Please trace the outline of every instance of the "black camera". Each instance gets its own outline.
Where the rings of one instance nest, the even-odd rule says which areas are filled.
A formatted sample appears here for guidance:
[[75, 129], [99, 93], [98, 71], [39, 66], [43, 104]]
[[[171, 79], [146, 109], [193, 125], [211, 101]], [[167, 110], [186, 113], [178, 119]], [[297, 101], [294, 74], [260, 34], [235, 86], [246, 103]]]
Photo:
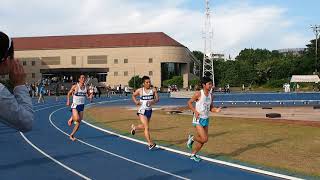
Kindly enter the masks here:
[[9, 59], [13, 59], [14, 58], [13, 56], [14, 52], [13, 43], [12, 39], [7, 35], [4, 33], [0, 31], [0, 63], [1, 63], [8, 59], [9, 57]]

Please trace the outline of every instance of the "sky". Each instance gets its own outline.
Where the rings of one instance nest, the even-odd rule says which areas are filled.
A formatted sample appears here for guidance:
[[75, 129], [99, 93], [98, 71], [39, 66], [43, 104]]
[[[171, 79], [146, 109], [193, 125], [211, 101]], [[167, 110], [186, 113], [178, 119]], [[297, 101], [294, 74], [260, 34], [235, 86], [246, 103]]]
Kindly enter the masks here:
[[[90, 34], [133, 33], [142, 32], [163, 32], [192, 50], [204, 51], [203, 34], [205, 15], [205, 0], [27, 0], [1, 0], [0, 13], [0, 30], [5, 32], [14, 37], [44, 36]], [[244, 48], [265, 48], [271, 50], [290, 48], [303, 48], [312, 39], [316, 38], [310, 27], [311, 24], [320, 24], [320, 0], [315, 0], [210, 0], [211, 17], [213, 30], [213, 40], [212, 53], [222, 53], [233, 58]]]

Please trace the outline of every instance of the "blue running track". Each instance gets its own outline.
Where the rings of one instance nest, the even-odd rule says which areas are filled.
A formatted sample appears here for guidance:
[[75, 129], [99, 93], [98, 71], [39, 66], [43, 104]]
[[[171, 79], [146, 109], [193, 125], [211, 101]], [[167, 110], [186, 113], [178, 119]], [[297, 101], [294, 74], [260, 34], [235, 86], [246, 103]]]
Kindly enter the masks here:
[[[23, 134], [5, 126], [0, 123], [0, 180], [44, 180], [99, 179], [103, 180], [114, 179], [128, 179], [132, 180], [137, 179], [210, 179], [221, 179], [225, 180], [232, 179], [256, 180], [269, 179], [278, 179], [278, 177], [270, 176], [204, 160], [199, 163], [190, 160], [188, 156], [159, 148], [150, 152], [144, 144], [111, 134], [92, 127], [83, 122], [76, 136], [79, 139], [75, 142], [70, 141], [67, 135], [71, 132], [71, 128], [66, 124], [71, 114], [64, 101], [55, 102], [53, 98], [49, 98], [45, 105], [41, 105], [35, 104], [34, 108], [35, 112], [34, 126], [31, 132]], [[100, 106], [115, 106], [119, 105], [124, 106], [132, 105], [130, 101], [124, 99], [124, 97], [114, 97], [110, 99], [103, 98], [95, 101], [112, 101], [98, 104]], [[180, 105], [185, 104], [187, 100], [172, 100], [167, 98], [163, 98], [161, 104]]]

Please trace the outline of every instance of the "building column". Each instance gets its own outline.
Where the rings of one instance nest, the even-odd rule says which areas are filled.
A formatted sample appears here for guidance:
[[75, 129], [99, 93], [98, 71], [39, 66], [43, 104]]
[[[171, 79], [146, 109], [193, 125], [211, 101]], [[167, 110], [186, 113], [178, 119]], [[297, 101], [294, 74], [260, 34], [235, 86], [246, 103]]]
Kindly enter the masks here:
[[184, 88], [188, 88], [189, 78], [189, 74], [190, 70], [189, 63], [183, 63], [185, 64], [181, 64], [181, 73], [183, 77], [183, 86]]

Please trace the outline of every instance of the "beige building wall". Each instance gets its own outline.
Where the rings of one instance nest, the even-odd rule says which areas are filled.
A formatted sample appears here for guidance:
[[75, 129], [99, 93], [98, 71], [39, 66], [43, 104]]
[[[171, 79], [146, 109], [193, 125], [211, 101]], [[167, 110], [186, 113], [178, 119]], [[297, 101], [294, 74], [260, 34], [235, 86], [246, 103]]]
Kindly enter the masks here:
[[[129, 47], [127, 48], [106, 48], [84, 49], [72, 49], [50, 50], [38, 50], [16, 51], [15, 56], [20, 59], [21, 63], [25, 63], [24, 68], [27, 74], [27, 82], [33, 82], [38, 81], [41, 77], [40, 69], [71, 68], [109, 68], [106, 84], [113, 86], [121, 84], [123, 86], [128, 85], [128, 82], [134, 74], [141, 76], [146, 75], [151, 77], [153, 85], [160, 87], [161, 83], [161, 63], [167, 62], [180, 63], [185, 64], [182, 69], [184, 80], [184, 87], [187, 87], [188, 83], [189, 63], [191, 58], [188, 53], [187, 48], [183, 47]], [[100, 64], [88, 64], [87, 57], [90, 56], [107, 56], [107, 62]], [[42, 62], [47, 57], [60, 57], [60, 64], [52, 65], [43, 65]], [[76, 60], [75, 64], [72, 63], [72, 58], [74, 55]], [[125, 59], [127, 59], [128, 63], [124, 63]], [[34, 61], [35, 65], [32, 65], [32, 61]], [[53, 60], [51, 64], [57, 60]], [[116, 58], [118, 62], [116, 63]]]

